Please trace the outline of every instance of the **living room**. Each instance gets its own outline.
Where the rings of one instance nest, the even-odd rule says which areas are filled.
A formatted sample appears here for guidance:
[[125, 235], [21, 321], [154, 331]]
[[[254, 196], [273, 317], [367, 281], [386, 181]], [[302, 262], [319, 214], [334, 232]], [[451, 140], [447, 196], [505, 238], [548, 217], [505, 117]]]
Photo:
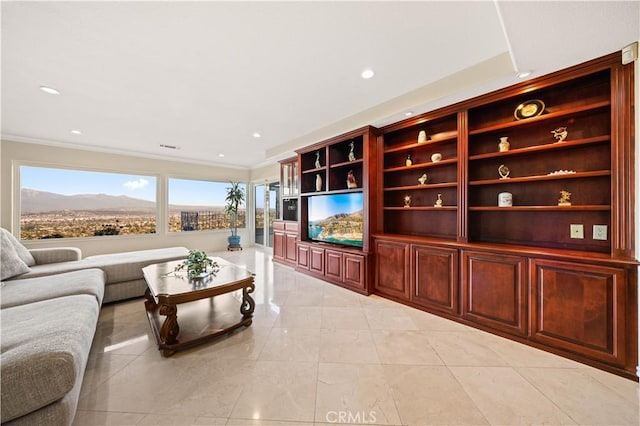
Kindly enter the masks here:
[[[640, 38], [638, 2], [166, 2], [116, 3], [4, 2], [2, 5], [2, 138], [0, 223], [28, 249], [78, 248], [84, 257], [182, 246], [202, 250], [256, 272], [256, 309], [253, 326], [199, 350], [162, 358], [146, 321], [142, 298], [103, 305], [75, 424], [281, 424], [384, 423], [384, 424], [501, 423], [521, 422], [605, 423], [612, 412], [599, 406], [579, 410], [567, 402], [575, 388], [551, 391], [556, 384], [542, 383], [564, 367], [587, 388], [599, 389], [582, 401], [598, 396], [619, 408], [625, 400], [630, 406], [611, 423], [632, 424], [637, 421], [637, 336], [628, 337], [627, 330], [637, 330], [638, 161], [632, 156], [640, 143], [634, 124], [640, 87], [636, 43]], [[383, 261], [394, 261], [396, 237], [383, 234], [411, 234], [414, 231], [400, 218], [414, 213], [447, 217], [443, 223], [450, 240], [436, 246], [460, 253], [460, 263], [495, 238], [459, 220], [487, 223], [493, 208], [455, 188], [475, 186], [478, 194], [502, 184], [465, 176], [454, 164], [487, 164], [489, 153], [455, 151], [459, 163], [446, 155], [493, 125], [459, 124], [454, 117], [480, 117], [491, 102], [481, 96], [515, 85], [544, 91], [545, 76], [603, 57], [632, 55], [624, 74], [635, 89], [625, 95], [622, 125], [596, 141], [584, 136], [570, 149], [579, 152], [620, 152], [607, 175], [596, 167], [573, 180], [590, 182], [611, 197], [606, 206], [573, 208], [574, 217], [584, 218], [584, 238], [566, 237], [562, 244], [579, 253], [559, 254], [520, 229], [517, 239], [529, 238], [528, 249], [507, 248], [509, 256], [519, 250], [527, 269], [541, 266], [546, 274], [550, 260], [583, 264], [579, 244], [590, 244], [584, 256], [604, 268], [619, 267], [625, 272], [624, 333], [607, 323], [617, 333], [606, 355], [586, 355], [588, 371], [580, 350], [531, 340], [530, 330], [518, 323], [511, 328], [488, 323], [486, 317], [467, 328], [475, 312], [453, 313], [404, 302], [402, 293], [374, 282], [396, 279], [386, 274]], [[276, 219], [283, 219], [282, 162], [293, 157], [300, 166], [296, 179], [314, 179], [326, 166], [326, 192], [335, 184], [329, 170], [340, 170], [340, 186], [357, 163], [354, 192], [369, 194], [370, 228], [365, 233], [364, 249], [327, 246], [325, 253], [367, 259], [361, 271], [367, 284], [361, 295], [328, 283], [322, 274], [305, 274], [297, 261], [289, 266], [274, 264], [274, 226], [263, 223], [264, 209], [271, 202]], [[142, 185], [151, 192], [153, 231], [139, 235], [20, 239], [27, 236], [25, 188], [46, 191], [45, 179], [30, 187], [29, 170], [125, 176], [134, 197]], [[193, 232], [185, 223], [172, 229], [172, 215], [179, 214], [178, 181], [211, 183], [223, 189], [239, 181], [246, 194], [243, 225], [238, 230], [244, 250], [227, 252], [228, 225]], [[404, 163], [406, 155], [398, 146], [384, 145], [385, 154], [372, 151], [377, 143], [392, 144], [411, 131], [418, 141], [418, 121], [409, 126], [412, 116], [459, 127], [456, 141], [429, 134], [428, 141], [443, 143], [440, 171], [450, 167], [461, 183], [437, 182], [427, 207], [418, 206], [418, 182], [406, 183], [396, 175], [408, 169], [375, 165], [378, 159]], [[436, 382], [462, 393], [467, 414], [460, 417], [423, 412], [406, 401], [414, 383], [394, 383], [393, 376], [408, 373], [396, 364], [411, 365], [406, 352], [416, 350], [435, 355], [416, 364], [451, 366]], [[127, 387], [126, 375], [154, 374], [153, 367], [196, 380], [199, 357], [215, 364], [207, 374], [221, 380], [234, 396], [206, 388], [204, 394], [225, 402], [208, 411], [186, 382], [177, 383], [183, 407], [153, 393], [137, 407], [125, 400], [136, 393], [169, 384], [164, 379]], [[493, 368], [501, 388], [508, 388], [511, 379], [526, 390], [545, 388], [534, 396], [545, 408], [540, 418], [529, 412], [521, 418], [491, 408], [493, 399], [468, 394], [488, 392], [480, 381], [490, 379], [469, 366]], [[300, 196], [295, 247], [313, 249], [317, 242], [307, 235], [306, 203], [314, 198], [315, 186]], [[356, 164], [346, 158], [353, 132], [371, 125], [382, 132], [360, 137], [367, 140], [372, 152], [366, 160], [356, 141]], [[381, 395], [362, 391], [361, 397], [340, 403], [332, 395], [357, 393], [360, 386], [384, 386], [384, 403], [366, 417], [368, 404]], [[240, 369], [245, 363], [255, 375], [236, 374], [252, 386], [231, 385], [222, 375], [221, 358]], [[619, 105], [592, 103], [585, 120], [610, 122]], [[582, 81], [575, 70], [573, 79], [604, 92], [605, 72], [593, 65]], [[358, 351], [362, 366], [339, 365], [354, 354], [337, 353], [355, 339], [370, 351]], [[276, 370], [290, 384], [297, 374], [305, 378], [300, 400], [271, 376]], [[446, 351], [473, 350], [494, 345], [504, 352], [478, 352], [478, 364]], [[403, 205], [401, 200], [392, 205], [374, 194], [406, 194], [414, 197]], [[558, 93], [568, 93], [564, 102], [573, 103], [572, 86], [555, 76]], [[358, 371], [368, 377], [329, 387], [323, 380], [337, 381]], [[500, 158], [531, 155], [511, 137], [511, 151]], [[551, 89], [539, 113], [569, 114], [553, 110]], [[390, 323], [406, 333], [393, 350]], [[604, 241], [592, 235], [591, 223], [607, 226]], [[280, 391], [271, 403], [259, 377]], [[430, 344], [422, 346], [408, 342], [435, 332]], [[346, 159], [328, 163], [335, 144]], [[536, 209], [553, 211], [551, 218], [564, 217], [567, 207]], [[451, 343], [465, 334], [475, 349]], [[527, 410], [511, 399], [505, 411]], [[519, 366], [508, 354], [533, 358]], [[509, 105], [510, 120], [527, 120]], [[187, 203], [199, 207], [211, 205], [194, 198]], [[574, 205], [580, 203], [581, 192], [573, 190]], [[269, 199], [269, 184], [281, 191]], [[571, 141], [579, 124], [568, 125]], [[451, 403], [428, 392], [439, 404]], [[314, 167], [317, 152], [327, 152]], [[629, 153], [633, 161], [625, 163], [621, 157]], [[353, 328], [335, 335], [347, 323]]]

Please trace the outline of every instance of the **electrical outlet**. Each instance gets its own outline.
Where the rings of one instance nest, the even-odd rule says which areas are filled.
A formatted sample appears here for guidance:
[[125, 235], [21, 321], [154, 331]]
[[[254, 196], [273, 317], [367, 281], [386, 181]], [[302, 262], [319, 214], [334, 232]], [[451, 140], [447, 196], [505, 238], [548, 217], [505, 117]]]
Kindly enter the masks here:
[[596, 240], [607, 240], [607, 225], [593, 225], [593, 239]]
[[584, 228], [583, 224], [570, 224], [570, 238], [575, 239], [583, 239], [584, 237]]

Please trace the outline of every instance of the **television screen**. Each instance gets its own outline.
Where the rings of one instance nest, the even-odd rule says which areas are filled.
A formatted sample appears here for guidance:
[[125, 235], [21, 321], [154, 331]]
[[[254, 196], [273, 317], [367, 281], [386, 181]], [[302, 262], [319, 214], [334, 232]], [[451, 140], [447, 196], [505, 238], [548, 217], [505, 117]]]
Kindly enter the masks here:
[[364, 205], [362, 192], [311, 196], [308, 200], [308, 237], [313, 240], [348, 245], [363, 246], [363, 209]]

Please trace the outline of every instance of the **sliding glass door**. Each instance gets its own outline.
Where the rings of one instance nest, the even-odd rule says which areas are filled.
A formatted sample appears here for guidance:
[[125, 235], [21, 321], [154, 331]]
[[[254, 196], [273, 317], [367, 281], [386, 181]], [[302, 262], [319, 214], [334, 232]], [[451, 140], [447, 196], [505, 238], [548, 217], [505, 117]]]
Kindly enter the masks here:
[[273, 221], [279, 217], [280, 199], [280, 183], [277, 181], [265, 184], [256, 184], [254, 188], [255, 224], [254, 223], [255, 235], [255, 243], [263, 246], [273, 247]]

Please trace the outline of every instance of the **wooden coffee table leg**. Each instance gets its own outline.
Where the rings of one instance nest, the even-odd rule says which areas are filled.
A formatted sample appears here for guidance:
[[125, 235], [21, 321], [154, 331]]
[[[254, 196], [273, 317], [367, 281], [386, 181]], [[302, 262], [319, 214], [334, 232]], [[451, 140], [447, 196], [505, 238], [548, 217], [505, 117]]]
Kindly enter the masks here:
[[159, 313], [166, 316], [163, 324], [160, 330], [160, 339], [163, 344], [169, 345], [177, 343], [177, 337], [179, 332], [179, 328], [177, 320], [177, 308], [175, 305], [161, 304], [160, 307]]
[[253, 314], [255, 307], [255, 303], [253, 299], [250, 294], [251, 292], [252, 294], [256, 286], [252, 283], [243, 288], [243, 298], [240, 310], [243, 315], [243, 318], [251, 318]]

